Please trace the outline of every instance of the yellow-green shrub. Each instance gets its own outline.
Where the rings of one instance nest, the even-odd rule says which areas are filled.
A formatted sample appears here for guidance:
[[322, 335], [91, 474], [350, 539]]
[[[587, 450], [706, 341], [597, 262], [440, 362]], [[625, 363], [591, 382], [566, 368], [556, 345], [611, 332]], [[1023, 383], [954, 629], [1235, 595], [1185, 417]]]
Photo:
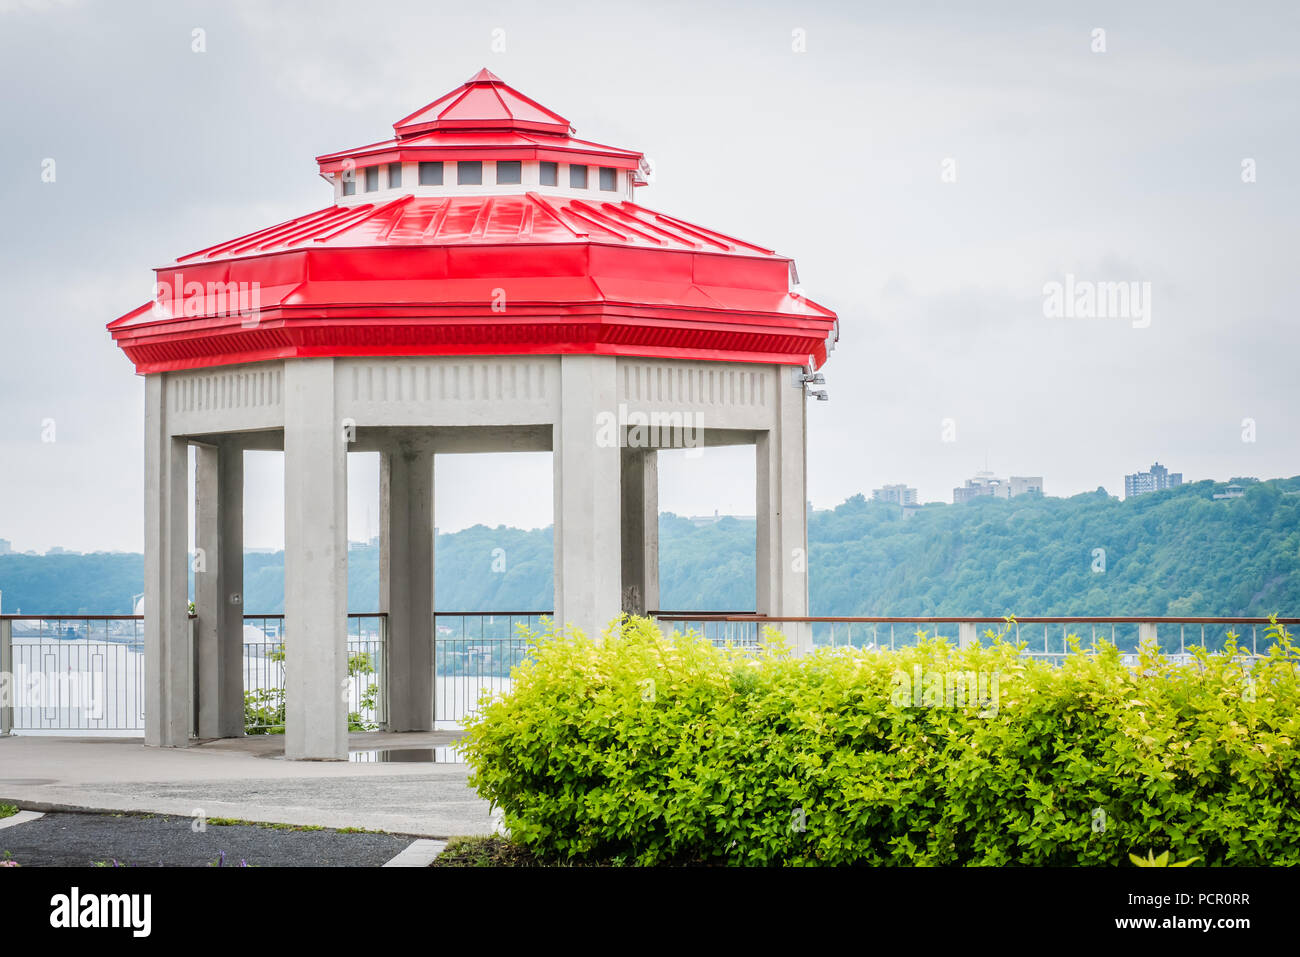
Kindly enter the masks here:
[[[1059, 666], [1028, 658], [999, 638], [961, 651], [933, 637], [899, 650], [828, 649], [795, 659], [774, 634], [756, 657], [715, 647], [695, 634], [664, 636], [646, 619], [615, 621], [600, 643], [551, 630], [534, 636], [532, 658], [516, 671], [509, 695], [486, 702], [461, 743], [479, 793], [501, 808], [513, 839], [542, 855], [635, 863], [1031, 865], [1126, 864], [1133, 849], [1163, 849], [1210, 864], [1288, 864], [1300, 862], [1300, 766], [1293, 743], [1300, 729], [1296, 650], [1279, 627], [1270, 656], [1251, 665], [1232, 648], [1180, 664], [1148, 651], [1132, 669], [1112, 646], [1072, 654]], [[996, 700], [962, 706], [920, 706], [900, 688], [919, 666], [923, 675], [966, 673], [996, 677]]]

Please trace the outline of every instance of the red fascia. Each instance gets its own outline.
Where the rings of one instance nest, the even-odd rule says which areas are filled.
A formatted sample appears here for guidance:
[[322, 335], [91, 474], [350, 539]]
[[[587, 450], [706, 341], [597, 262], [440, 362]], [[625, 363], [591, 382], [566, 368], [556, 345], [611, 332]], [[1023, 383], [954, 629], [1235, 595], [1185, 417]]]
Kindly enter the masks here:
[[322, 175], [346, 169], [350, 160], [354, 167], [397, 162], [440, 161], [455, 161], [467, 157], [474, 160], [534, 160], [584, 164], [636, 171], [640, 168], [640, 157], [598, 152], [579, 147], [545, 144], [485, 146], [473, 145], [440, 144], [427, 146], [396, 145], [373, 153], [352, 152], [338, 158], [318, 159], [319, 171]]
[[162, 321], [114, 331], [114, 337], [141, 374], [307, 356], [572, 354], [579, 353], [804, 365], [811, 354], [819, 366], [826, 361], [826, 339], [834, 323], [823, 320], [766, 319], [761, 325], [720, 314], [692, 314], [685, 310], [655, 309], [612, 303], [557, 308], [554, 304], [513, 306], [508, 318], [492, 313], [489, 306], [406, 307], [380, 306], [277, 308], [262, 316], [256, 328], [242, 329], [237, 317], [215, 324], [212, 320]]
[[[617, 341], [604, 334], [602, 323], [566, 323], [564, 339], [556, 338], [554, 321], [546, 324], [550, 334], [545, 339], [528, 337], [491, 340], [482, 336], [483, 323], [463, 326], [464, 336], [452, 336], [455, 327], [444, 327], [438, 338], [420, 334], [432, 331], [427, 323], [414, 328], [415, 335], [395, 335], [403, 330], [389, 321], [376, 326], [384, 334], [371, 341], [361, 341], [355, 325], [343, 330], [328, 323], [288, 326], [265, 320], [257, 330], [235, 332], [206, 341], [224, 350], [217, 354], [198, 348], [205, 341], [182, 337], [161, 337], [135, 343], [119, 343], [140, 374], [175, 371], [305, 357], [527, 355], [590, 354], [694, 360], [806, 365], [811, 358], [819, 368], [826, 361], [825, 331], [782, 337], [779, 349], [746, 348], [737, 341], [731, 344], [716, 336], [694, 335], [702, 344], [691, 348], [655, 342], [642, 325], [635, 341]], [[339, 334], [352, 339], [345, 347], [337, 342]]]
[[[578, 353], [794, 364], [823, 363], [836, 318], [831, 311], [788, 293], [789, 259], [577, 241], [571, 243], [303, 248], [234, 259], [176, 264], [156, 270], [161, 284], [257, 283], [262, 296], [256, 327], [245, 328], [239, 315], [184, 316], [184, 299], [175, 318], [145, 318], [141, 308], [109, 324], [110, 332], [141, 374], [305, 356], [529, 354]], [[494, 297], [504, 288], [507, 312], [493, 310]]]

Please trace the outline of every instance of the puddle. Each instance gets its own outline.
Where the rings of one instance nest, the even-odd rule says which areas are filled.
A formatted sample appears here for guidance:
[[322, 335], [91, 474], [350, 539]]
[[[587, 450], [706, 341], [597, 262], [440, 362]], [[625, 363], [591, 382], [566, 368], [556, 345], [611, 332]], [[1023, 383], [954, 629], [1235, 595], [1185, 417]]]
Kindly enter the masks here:
[[419, 747], [368, 749], [349, 752], [348, 761], [356, 763], [386, 763], [390, 762], [411, 763], [464, 763], [463, 758], [454, 747], [444, 746], [440, 747]]

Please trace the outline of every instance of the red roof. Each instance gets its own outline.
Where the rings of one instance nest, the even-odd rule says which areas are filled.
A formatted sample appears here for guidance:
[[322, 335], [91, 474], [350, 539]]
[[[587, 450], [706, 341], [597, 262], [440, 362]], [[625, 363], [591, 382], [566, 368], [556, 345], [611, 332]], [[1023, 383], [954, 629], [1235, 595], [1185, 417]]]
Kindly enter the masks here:
[[[836, 328], [836, 314], [792, 291], [794, 262], [767, 249], [635, 204], [529, 191], [505, 195], [403, 195], [388, 202], [333, 206], [188, 254], [157, 271], [162, 309], [149, 302], [109, 324], [111, 334], [141, 373], [306, 356], [530, 354], [584, 353], [797, 364], [822, 363]], [[460, 147], [486, 157], [490, 139], [574, 142], [566, 133], [523, 130], [518, 125], [568, 122], [513, 91], [485, 70], [464, 86], [397, 124], [398, 129], [420, 127], [410, 138], [466, 138]], [[501, 128], [450, 131], [436, 125], [446, 122], [498, 122]]]
[[569, 136], [559, 136], [503, 130], [454, 132], [434, 131], [401, 140], [390, 140], [316, 157], [321, 173], [333, 173], [345, 168], [349, 159], [357, 166], [403, 161], [427, 161], [469, 159], [541, 160], [584, 163], [634, 170], [634, 185], [644, 185], [642, 153], [599, 144]]
[[431, 130], [524, 130], [565, 135], [572, 131], [569, 121], [513, 89], [488, 70], [483, 69], [458, 89], [450, 92], [394, 124], [394, 129], [400, 139]]
[[569, 121], [517, 91], [485, 68], [458, 88], [395, 123], [393, 139], [320, 156], [316, 158], [322, 174], [335, 173], [352, 161], [357, 165], [404, 161], [454, 160], [458, 158], [540, 160], [599, 164], [634, 171], [634, 185], [645, 185], [643, 153], [575, 138]]
[[628, 202], [590, 201], [529, 191], [521, 195], [416, 197], [409, 194], [381, 205], [332, 206], [178, 258], [178, 265], [311, 247], [435, 246], [447, 244], [550, 244], [580, 241], [663, 249], [695, 250], [775, 257], [786, 263], [772, 251]]

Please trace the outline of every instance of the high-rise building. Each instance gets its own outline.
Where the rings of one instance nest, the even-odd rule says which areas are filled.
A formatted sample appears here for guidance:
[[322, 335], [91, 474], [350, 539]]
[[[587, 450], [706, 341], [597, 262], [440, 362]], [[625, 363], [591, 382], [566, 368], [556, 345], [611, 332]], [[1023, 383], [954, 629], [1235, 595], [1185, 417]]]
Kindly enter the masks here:
[[978, 473], [974, 477], [965, 481], [964, 486], [953, 489], [953, 500], [954, 504], [962, 503], [979, 497], [994, 496], [1002, 480], [995, 478], [991, 472], [983, 471]]
[[966, 481], [964, 486], [953, 489], [953, 500], [955, 504], [986, 496], [1007, 499], [1024, 494], [1042, 494], [1044, 479], [1040, 476], [1013, 476], [1009, 479], [995, 477], [992, 472], [982, 471]]
[[1180, 486], [1183, 482], [1182, 473], [1171, 473], [1156, 461], [1147, 472], [1142, 472], [1126, 475], [1124, 481], [1126, 499], [1150, 492], [1174, 488]]
[[872, 491], [872, 501], [885, 502], [904, 506], [917, 504], [917, 489], [909, 487], [904, 484], [891, 484]]
[[999, 497], [1008, 498], [1026, 494], [1042, 494], [1043, 488], [1043, 478], [1039, 476], [1011, 476], [1006, 482], [999, 486], [995, 494]]
[[6, 539], [0, 539], [0, 555], [10, 554], [12, 550], [11, 542]]

